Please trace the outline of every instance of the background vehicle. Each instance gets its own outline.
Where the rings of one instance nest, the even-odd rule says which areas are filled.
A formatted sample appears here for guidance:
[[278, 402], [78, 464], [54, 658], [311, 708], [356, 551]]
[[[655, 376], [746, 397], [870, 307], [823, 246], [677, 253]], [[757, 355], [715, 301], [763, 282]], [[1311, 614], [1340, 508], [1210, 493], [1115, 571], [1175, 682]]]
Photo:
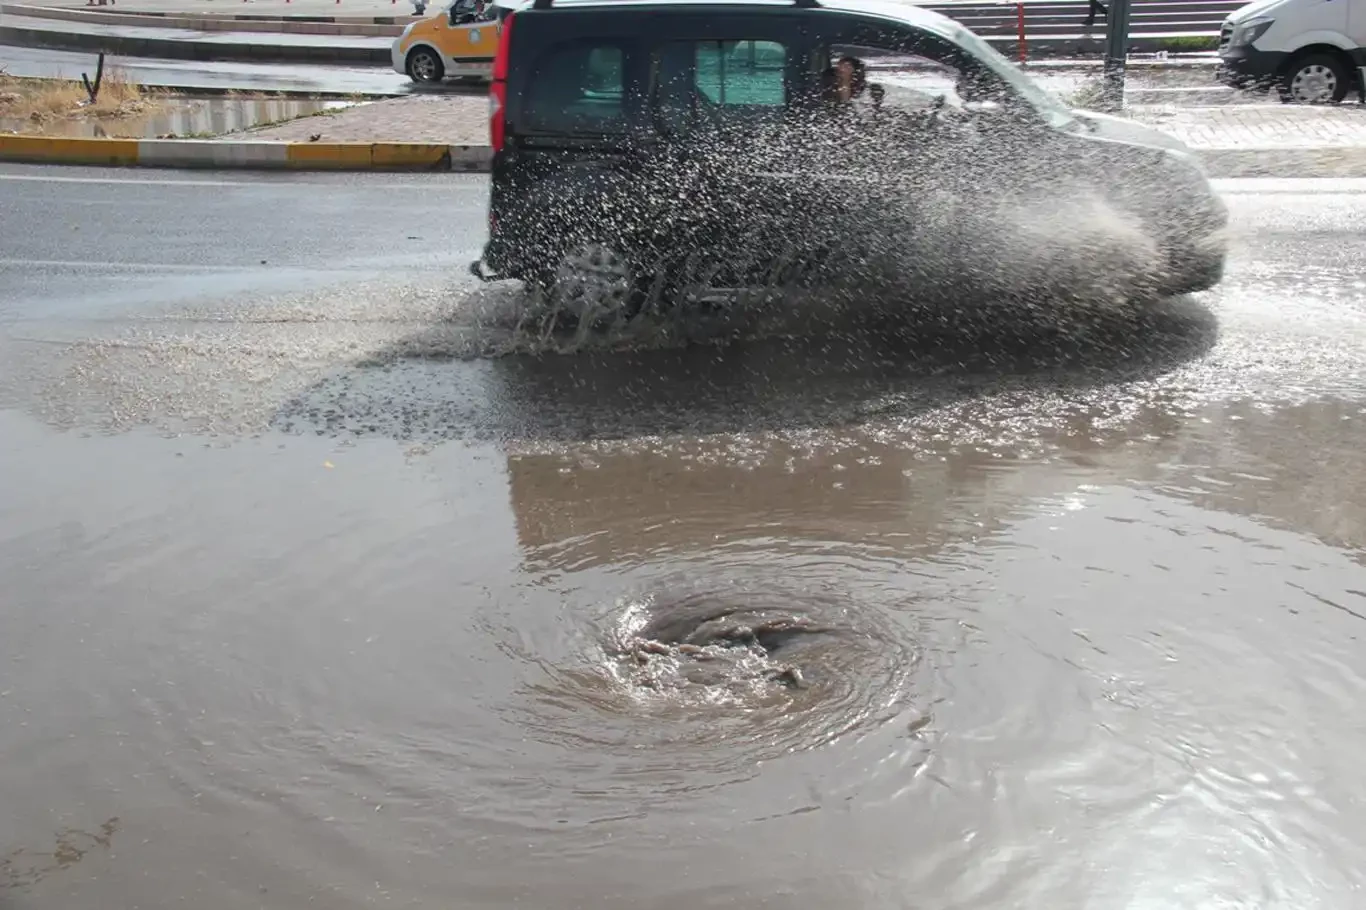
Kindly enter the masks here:
[[1258, 0], [1231, 13], [1222, 26], [1220, 41], [1220, 78], [1234, 87], [1274, 89], [1284, 101], [1307, 103], [1340, 102], [1352, 92], [1361, 96], [1366, 78], [1366, 0]]
[[[506, 19], [493, 73], [491, 135], [493, 154], [489, 242], [471, 270], [482, 278], [517, 277], [561, 298], [609, 297], [627, 313], [695, 278], [699, 260], [710, 286], [736, 288], [775, 284], [836, 285], [853, 275], [863, 282], [930, 261], [914, 256], [921, 242], [965, 251], [989, 245], [994, 201], [1018, 192], [1046, 198], [1088, 187], [1143, 222], [1169, 266], [1162, 292], [1175, 293], [1209, 288], [1223, 277], [1225, 210], [1193, 158], [1176, 139], [1129, 121], [1074, 112], [971, 32], [945, 16], [895, 0], [700, 3], [537, 0]], [[822, 90], [833, 64], [849, 48], [922, 60], [953, 74], [930, 110], [875, 111], [868, 128], [836, 129]], [[916, 211], [918, 199], [951, 197], [955, 213]], [[955, 281], [955, 264], [940, 257], [944, 280]]]
[[454, 0], [451, 5], [435, 15], [409, 24], [393, 42], [391, 50], [392, 65], [395, 71], [408, 75], [414, 82], [432, 84], [449, 77], [487, 79], [498, 42], [498, 29], [501, 15], [506, 15], [508, 8], [495, 6], [491, 0], [486, 3], [475, 0]]

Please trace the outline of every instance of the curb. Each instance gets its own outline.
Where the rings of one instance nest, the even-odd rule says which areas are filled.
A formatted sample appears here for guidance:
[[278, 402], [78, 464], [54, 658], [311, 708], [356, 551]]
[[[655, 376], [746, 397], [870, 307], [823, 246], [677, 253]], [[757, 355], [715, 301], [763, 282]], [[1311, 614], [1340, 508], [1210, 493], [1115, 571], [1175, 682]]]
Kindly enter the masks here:
[[491, 159], [491, 147], [420, 143], [303, 142], [54, 138], [0, 134], [0, 161], [23, 163], [110, 166], [318, 171], [429, 171], [488, 172]]
[[[305, 142], [54, 138], [0, 134], [0, 161], [39, 164], [310, 171], [406, 171], [488, 173], [491, 162], [490, 146], [384, 142]], [[1196, 149], [1210, 178], [1275, 177], [1366, 178], [1366, 147], [1294, 149]]]

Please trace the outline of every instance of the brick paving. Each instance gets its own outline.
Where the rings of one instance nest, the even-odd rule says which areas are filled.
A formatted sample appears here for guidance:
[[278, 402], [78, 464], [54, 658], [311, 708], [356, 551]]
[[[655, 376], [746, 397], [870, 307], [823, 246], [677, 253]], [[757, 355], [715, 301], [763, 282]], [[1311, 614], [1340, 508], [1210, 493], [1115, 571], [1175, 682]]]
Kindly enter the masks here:
[[372, 142], [378, 141], [443, 143], [457, 145], [487, 145], [489, 140], [488, 127], [488, 103], [486, 95], [444, 95], [416, 95], [365, 103], [333, 113], [306, 117], [276, 125], [223, 135], [217, 138], [228, 140], [248, 139], [282, 141]]
[[1194, 148], [1202, 150], [1265, 150], [1366, 148], [1366, 105], [1355, 103], [1324, 107], [1275, 104], [1261, 105], [1165, 107], [1131, 106], [1127, 115], [1172, 134]]
[[[1189, 107], [1130, 106], [1126, 115], [1175, 135], [1196, 150], [1265, 151], [1357, 149], [1366, 151], [1366, 105], [1350, 104], [1328, 107], [1247, 104], [1243, 105]], [[487, 100], [483, 94], [443, 94], [413, 96], [366, 103], [334, 113], [229, 135], [221, 138], [249, 138], [303, 142], [317, 136], [320, 141], [403, 141], [479, 145], [488, 143]]]

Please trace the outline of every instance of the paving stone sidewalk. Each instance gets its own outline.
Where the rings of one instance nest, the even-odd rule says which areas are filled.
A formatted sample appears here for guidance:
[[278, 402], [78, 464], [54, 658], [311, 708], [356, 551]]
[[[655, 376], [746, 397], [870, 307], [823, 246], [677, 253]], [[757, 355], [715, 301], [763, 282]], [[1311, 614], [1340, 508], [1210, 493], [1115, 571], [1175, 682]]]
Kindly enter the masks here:
[[1219, 106], [1133, 106], [1126, 112], [1129, 116], [1176, 136], [1195, 149], [1266, 150], [1324, 148], [1366, 148], [1366, 105], [1354, 103], [1332, 106], [1294, 106], [1275, 103]]
[[384, 141], [445, 143], [455, 145], [487, 145], [489, 141], [488, 102], [485, 94], [471, 95], [417, 95], [364, 103], [332, 113], [306, 117], [280, 124], [223, 135], [217, 138], [227, 140], [362, 142]]
[[[1328, 107], [1241, 104], [1203, 107], [1131, 106], [1126, 115], [1172, 134], [1198, 150], [1366, 149], [1366, 105], [1350, 104]], [[467, 95], [421, 95], [364, 103], [333, 114], [315, 116], [223, 137], [304, 142], [316, 136], [322, 141], [386, 141], [437, 142], [478, 146], [488, 143], [487, 99], [481, 94]]]

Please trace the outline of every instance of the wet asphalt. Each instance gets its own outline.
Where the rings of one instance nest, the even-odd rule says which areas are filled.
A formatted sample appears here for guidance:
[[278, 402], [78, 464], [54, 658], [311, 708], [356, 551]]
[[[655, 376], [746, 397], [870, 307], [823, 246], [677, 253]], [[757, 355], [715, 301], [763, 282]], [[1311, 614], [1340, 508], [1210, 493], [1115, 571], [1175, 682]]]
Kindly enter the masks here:
[[133, 907], [922, 907], [1351, 906], [1366, 885], [1361, 706], [1366, 689], [1366, 180], [1220, 180], [1232, 216], [1230, 272], [1217, 289], [1127, 314], [1078, 314], [1061, 302], [1029, 313], [986, 313], [964, 300], [961, 320], [929, 325], [822, 323], [820, 300], [622, 337], [541, 337], [521, 323], [517, 288], [476, 285], [463, 269], [483, 241], [486, 180], [452, 175], [255, 175], [0, 166], [0, 899], [3, 910]]

